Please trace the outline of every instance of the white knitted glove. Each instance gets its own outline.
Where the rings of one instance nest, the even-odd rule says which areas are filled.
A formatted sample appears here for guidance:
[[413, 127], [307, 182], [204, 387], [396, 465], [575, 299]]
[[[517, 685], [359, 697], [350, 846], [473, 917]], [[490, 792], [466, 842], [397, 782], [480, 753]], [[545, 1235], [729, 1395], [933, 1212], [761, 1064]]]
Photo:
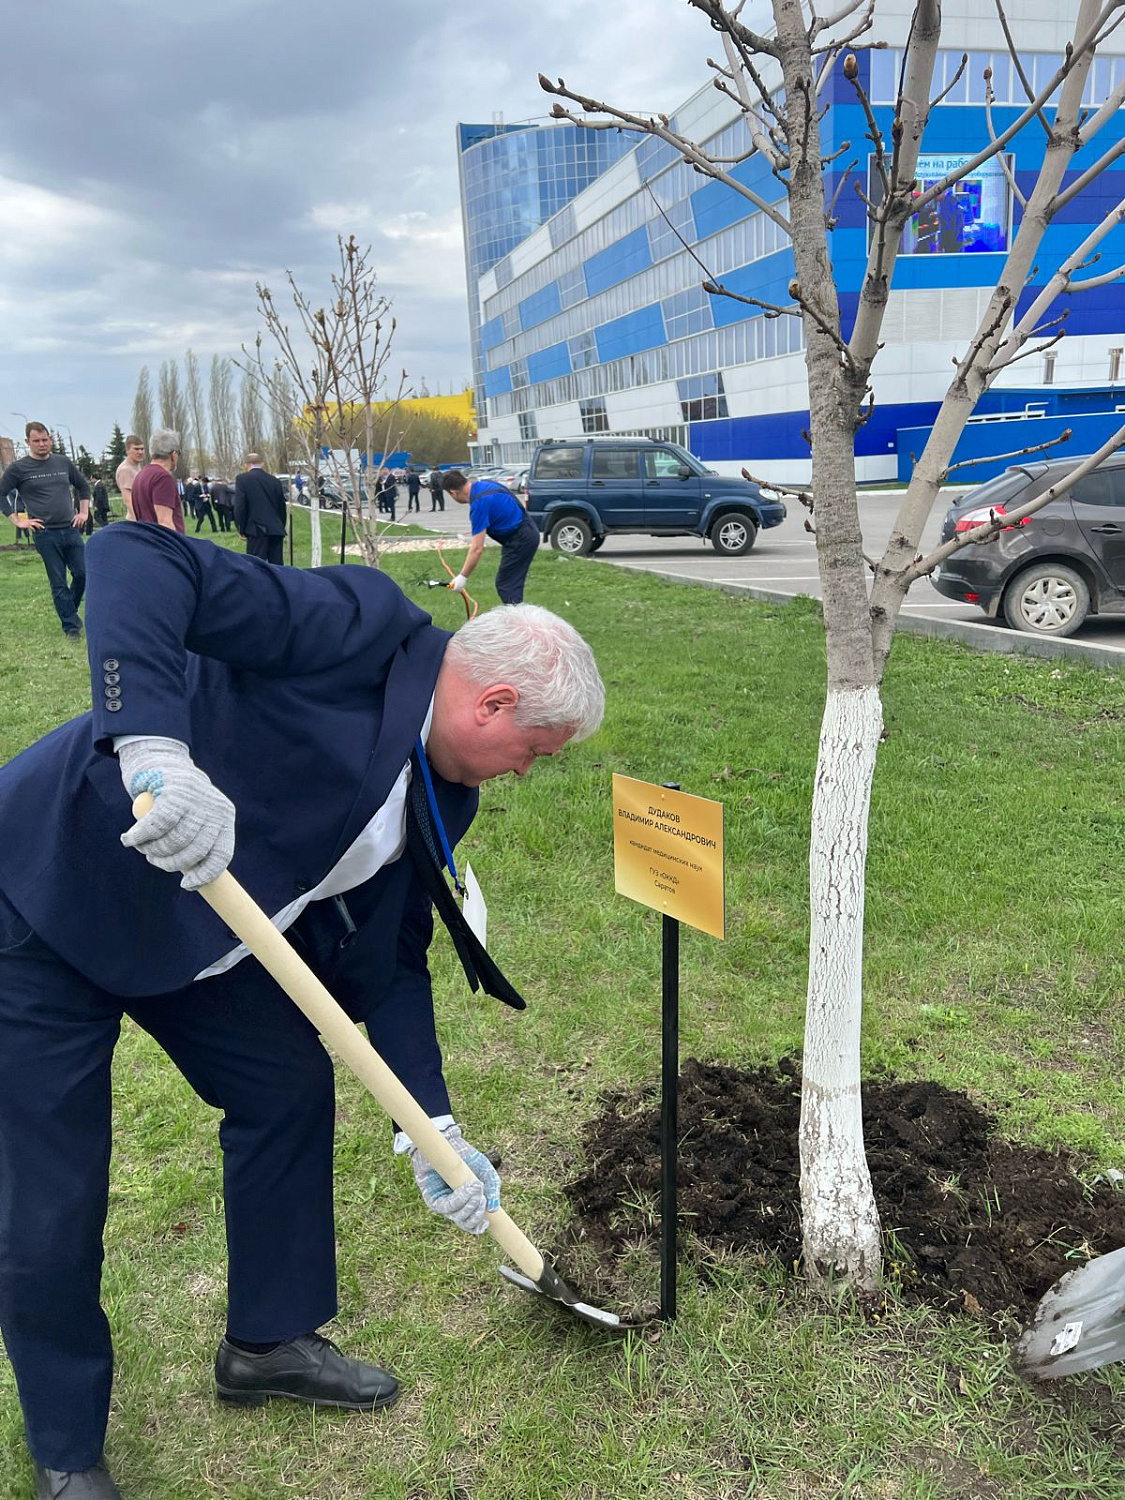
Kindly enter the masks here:
[[455, 1189], [449, 1187], [415, 1145], [410, 1148], [409, 1155], [416, 1183], [427, 1207], [434, 1212], [450, 1218], [457, 1226], [474, 1235], [483, 1234], [487, 1228], [487, 1211], [499, 1209], [501, 1183], [498, 1173], [484, 1154], [464, 1140], [459, 1126], [454, 1122], [441, 1132], [474, 1173], [477, 1180]]
[[181, 887], [191, 890], [212, 882], [229, 864], [234, 852], [235, 807], [193, 762], [186, 746], [177, 740], [149, 736], [120, 746], [117, 752], [123, 781], [132, 800], [147, 790], [154, 798], [154, 807], [120, 838], [124, 846], [138, 849], [151, 864], [162, 870], [182, 873]]
[[460, 592], [464, 590], [467, 584], [467, 579], [464, 574], [458, 573], [451, 581], [448, 586], [451, 590]]

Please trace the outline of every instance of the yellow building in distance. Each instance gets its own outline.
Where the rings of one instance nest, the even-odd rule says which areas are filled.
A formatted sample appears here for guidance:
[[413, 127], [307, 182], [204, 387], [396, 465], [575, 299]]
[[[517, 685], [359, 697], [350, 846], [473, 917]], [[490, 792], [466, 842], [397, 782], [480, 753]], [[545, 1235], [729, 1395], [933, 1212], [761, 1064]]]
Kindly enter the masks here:
[[[465, 459], [477, 437], [476, 416], [472, 389], [466, 389], [455, 394], [404, 398], [397, 403], [381, 402], [373, 404], [372, 411], [376, 448], [388, 444], [388, 461], [394, 464], [405, 462], [403, 454], [411, 454], [415, 462], [455, 462]], [[339, 423], [337, 404], [330, 402], [324, 406], [321, 428], [323, 446], [361, 448], [365, 435], [365, 412], [361, 404], [346, 407], [344, 424]], [[307, 407], [300, 422], [309, 429], [313, 426], [313, 410]]]
[[422, 412], [438, 417], [454, 417], [469, 424], [472, 438], [476, 437], [477, 422], [472, 389], [466, 389], [461, 392], [448, 395], [431, 395], [409, 398], [403, 401], [402, 405], [406, 410]]

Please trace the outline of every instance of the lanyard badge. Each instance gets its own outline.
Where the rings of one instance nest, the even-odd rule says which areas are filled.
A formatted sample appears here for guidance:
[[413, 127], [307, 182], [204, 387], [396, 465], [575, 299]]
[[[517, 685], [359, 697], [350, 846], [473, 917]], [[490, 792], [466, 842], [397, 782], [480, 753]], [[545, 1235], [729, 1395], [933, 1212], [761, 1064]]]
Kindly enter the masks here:
[[487, 906], [471, 865], [466, 864], [464, 884], [459, 878], [436, 799], [430, 770], [420, 736], [415, 748], [426, 791], [428, 805], [446, 863], [453, 878], [455, 890], [462, 898], [463, 916], [483, 948], [487, 948]]
[[437, 802], [430, 770], [420, 735], [416, 744], [416, 754], [423, 778], [430, 812], [446, 864], [453, 878], [454, 888], [459, 895], [464, 895], [465, 889], [459, 878]]

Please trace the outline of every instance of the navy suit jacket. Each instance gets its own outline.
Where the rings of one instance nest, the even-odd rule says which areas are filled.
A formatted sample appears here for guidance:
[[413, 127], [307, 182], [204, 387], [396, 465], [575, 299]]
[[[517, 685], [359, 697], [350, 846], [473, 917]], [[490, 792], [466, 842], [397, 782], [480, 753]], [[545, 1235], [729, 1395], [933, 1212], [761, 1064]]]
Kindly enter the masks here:
[[[381, 573], [357, 566], [283, 570], [149, 524], [106, 528], [89, 543], [86, 622], [94, 696], [93, 711], [58, 728], [0, 769], [0, 889], [37, 934], [63, 959], [109, 993], [128, 998], [175, 992], [234, 945], [235, 939], [201, 898], [118, 841], [133, 820], [111, 739], [129, 733], [177, 738], [237, 808], [236, 849], [230, 871], [270, 915], [321, 881], [383, 803], [424, 722], [449, 636]], [[444, 1109], [425, 955], [431, 933], [430, 905], [404, 856], [345, 897], [359, 932], [331, 974], [339, 997], [356, 1019], [377, 1023], [383, 1055], [432, 1110]], [[451, 842], [463, 835], [477, 808], [477, 791], [435, 777], [435, 790]], [[317, 902], [297, 924], [315, 937]], [[420, 1069], [433, 1085], [421, 1088]]]

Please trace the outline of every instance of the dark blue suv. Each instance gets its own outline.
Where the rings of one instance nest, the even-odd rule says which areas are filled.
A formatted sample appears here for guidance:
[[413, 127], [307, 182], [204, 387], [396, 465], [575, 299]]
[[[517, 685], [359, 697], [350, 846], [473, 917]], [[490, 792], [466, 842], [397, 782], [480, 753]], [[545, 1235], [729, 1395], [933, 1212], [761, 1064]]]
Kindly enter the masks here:
[[679, 445], [639, 438], [609, 437], [558, 440], [541, 443], [535, 450], [528, 480], [528, 512], [554, 548], [577, 557], [597, 550], [609, 535], [631, 534], [670, 536], [695, 535], [710, 540], [717, 552], [734, 557], [752, 549], [759, 531], [778, 525], [786, 516], [784, 503], [764, 499], [758, 487], [745, 479], [715, 475]]

